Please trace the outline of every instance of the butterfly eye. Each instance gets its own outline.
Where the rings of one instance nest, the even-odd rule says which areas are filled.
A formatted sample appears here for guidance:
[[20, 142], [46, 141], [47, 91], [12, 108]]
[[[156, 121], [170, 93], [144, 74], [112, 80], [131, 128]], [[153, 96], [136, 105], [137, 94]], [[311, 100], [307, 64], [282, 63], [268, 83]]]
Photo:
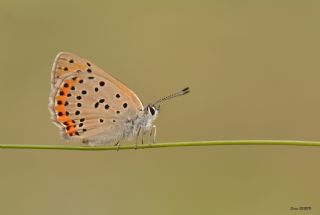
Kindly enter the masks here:
[[155, 111], [153, 107], [149, 107], [149, 110], [152, 116], [155, 114]]

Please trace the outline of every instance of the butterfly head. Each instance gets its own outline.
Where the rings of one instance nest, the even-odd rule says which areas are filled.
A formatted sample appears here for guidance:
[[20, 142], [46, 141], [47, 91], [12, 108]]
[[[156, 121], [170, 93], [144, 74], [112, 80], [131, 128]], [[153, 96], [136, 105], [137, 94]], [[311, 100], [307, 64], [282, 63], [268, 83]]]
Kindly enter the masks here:
[[145, 109], [145, 114], [149, 116], [151, 118], [155, 119], [159, 113], [160, 109], [160, 108], [159, 104], [158, 106], [152, 105], [154, 104], [150, 104], [146, 106]]

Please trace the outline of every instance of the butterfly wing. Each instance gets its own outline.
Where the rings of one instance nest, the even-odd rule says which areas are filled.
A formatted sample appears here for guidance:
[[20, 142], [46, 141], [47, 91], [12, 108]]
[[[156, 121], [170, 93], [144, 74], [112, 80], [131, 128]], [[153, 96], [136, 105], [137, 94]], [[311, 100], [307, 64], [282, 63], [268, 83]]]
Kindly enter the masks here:
[[115, 142], [126, 137], [126, 133], [129, 128], [127, 123], [137, 117], [139, 113], [143, 110], [143, 106], [136, 94], [122, 83], [89, 61], [73, 54], [64, 52], [58, 54], [55, 60], [52, 71], [51, 82], [52, 87], [51, 92], [49, 108], [52, 115], [52, 120], [61, 130], [62, 136], [68, 139], [76, 141], [87, 142], [94, 145], [102, 143]]

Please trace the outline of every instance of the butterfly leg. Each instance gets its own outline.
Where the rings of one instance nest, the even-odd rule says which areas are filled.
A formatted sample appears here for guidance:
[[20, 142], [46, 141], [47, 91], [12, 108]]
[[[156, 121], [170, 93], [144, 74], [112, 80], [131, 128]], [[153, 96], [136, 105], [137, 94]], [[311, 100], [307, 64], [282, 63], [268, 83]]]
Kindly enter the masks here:
[[[153, 125], [150, 132], [150, 140], [152, 136], [152, 144], [156, 143], [155, 142], [156, 134], [156, 127], [157, 126]], [[149, 141], [149, 145], [151, 145], [151, 141]]]
[[120, 141], [119, 141], [115, 144], [113, 145], [118, 147], [117, 148], [116, 150], [119, 151], [120, 143]]
[[[141, 144], [144, 144], [145, 143], [144, 138], [148, 132], [149, 131], [145, 131], [145, 129], [142, 133], [142, 137]], [[150, 142], [148, 139], [147, 137], [147, 142]]]
[[152, 143], [155, 143], [156, 141], [157, 132], [157, 128], [154, 124], [152, 127], [154, 130], [153, 134]]
[[137, 147], [139, 136], [141, 131], [141, 127], [139, 127], [139, 129], [137, 133], [137, 136], [135, 145], [135, 149], [137, 149]]

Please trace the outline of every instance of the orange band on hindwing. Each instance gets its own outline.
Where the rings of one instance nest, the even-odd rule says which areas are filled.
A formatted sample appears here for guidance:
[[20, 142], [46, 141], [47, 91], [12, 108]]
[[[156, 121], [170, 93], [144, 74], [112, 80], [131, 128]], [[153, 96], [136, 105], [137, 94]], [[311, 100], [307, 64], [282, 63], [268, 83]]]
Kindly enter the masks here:
[[68, 101], [68, 97], [71, 90], [74, 86], [77, 80], [77, 78], [71, 78], [73, 79], [66, 80], [63, 82], [57, 93], [56, 99], [55, 102], [55, 111], [57, 116], [57, 120], [60, 124], [64, 126], [66, 132], [69, 136], [78, 135], [80, 135], [79, 134], [76, 129], [75, 121], [70, 118], [69, 115], [70, 113], [66, 110], [66, 106], [70, 105], [69, 104]]

